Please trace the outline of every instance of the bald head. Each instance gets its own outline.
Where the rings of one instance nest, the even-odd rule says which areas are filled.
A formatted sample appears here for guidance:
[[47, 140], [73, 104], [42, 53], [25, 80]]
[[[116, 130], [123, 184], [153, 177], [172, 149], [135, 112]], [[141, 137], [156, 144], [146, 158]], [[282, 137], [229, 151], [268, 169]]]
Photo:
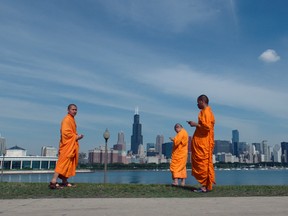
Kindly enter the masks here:
[[197, 100], [198, 101], [202, 101], [208, 105], [209, 104], [209, 100], [207, 96], [203, 94], [199, 96]]
[[174, 130], [178, 133], [183, 127], [180, 123], [176, 123], [174, 127]]

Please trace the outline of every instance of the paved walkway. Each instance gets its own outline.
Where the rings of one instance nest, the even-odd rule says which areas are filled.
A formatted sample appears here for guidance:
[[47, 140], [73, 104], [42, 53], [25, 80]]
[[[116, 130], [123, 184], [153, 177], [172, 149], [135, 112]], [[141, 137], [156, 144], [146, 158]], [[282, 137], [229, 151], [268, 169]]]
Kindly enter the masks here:
[[215, 215], [220, 216], [243, 215], [247, 216], [251, 215], [268, 216], [288, 216], [288, 197], [253, 197], [233, 198], [229, 197], [225, 198], [221, 198], [131, 198], [79, 199], [26, 199], [0, 200], [0, 216], [15, 216], [19, 215], [24, 216], [49, 216], [84, 216], [88, 215], [109, 216], [190, 216]]

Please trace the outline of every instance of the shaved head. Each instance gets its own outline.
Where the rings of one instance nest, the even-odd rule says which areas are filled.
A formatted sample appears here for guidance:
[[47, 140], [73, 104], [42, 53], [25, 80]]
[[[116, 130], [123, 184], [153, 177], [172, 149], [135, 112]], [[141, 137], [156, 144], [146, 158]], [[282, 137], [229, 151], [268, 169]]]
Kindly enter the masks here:
[[183, 127], [180, 123], [176, 123], [174, 127], [175, 131], [176, 129], [177, 128], [183, 128]]
[[207, 96], [203, 94], [199, 96], [197, 100], [198, 101], [202, 101], [208, 105], [209, 104], [209, 100]]
[[70, 108], [73, 107], [73, 106], [77, 108], [78, 107], [74, 104], [69, 104], [67, 108], [68, 110], [72, 109]]

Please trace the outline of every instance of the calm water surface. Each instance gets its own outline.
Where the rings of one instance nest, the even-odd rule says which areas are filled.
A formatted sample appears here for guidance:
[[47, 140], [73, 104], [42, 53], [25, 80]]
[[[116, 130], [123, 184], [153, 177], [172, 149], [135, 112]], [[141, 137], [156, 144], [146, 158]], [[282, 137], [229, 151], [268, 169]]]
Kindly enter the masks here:
[[[288, 185], [288, 169], [278, 169], [258, 170], [254, 170], [216, 170], [216, 181], [217, 185]], [[108, 170], [107, 175], [108, 183], [131, 184], [171, 184], [171, 175], [170, 171], [116, 171], [112, 171]], [[52, 174], [6, 174], [2, 177], [4, 182], [50, 182]], [[97, 171], [92, 173], [78, 173], [70, 179], [70, 182], [87, 183], [103, 183], [104, 179], [104, 171]], [[193, 185], [197, 184], [196, 180], [191, 176], [191, 171], [187, 171], [188, 177], [186, 181], [188, 185], [189, 184]]]

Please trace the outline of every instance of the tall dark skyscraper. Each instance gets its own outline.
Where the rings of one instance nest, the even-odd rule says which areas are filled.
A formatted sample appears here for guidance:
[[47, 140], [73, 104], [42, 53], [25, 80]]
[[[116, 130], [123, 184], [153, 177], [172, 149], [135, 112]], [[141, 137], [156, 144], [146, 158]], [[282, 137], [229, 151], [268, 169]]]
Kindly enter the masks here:
[[138, 113], [138, 108], [136, 108], [135, 111], [133, 126], [131, 140], [131, 150], [133, 154], [138, 154], [138, 146], [141, 144], [143, 144], [142, 127], [142, 125], [140, 123], [140, 117]]
[[239, 156], [239, 146], [238, 148], [239, 142], [239, 131], [237, 130], [232, 130], [232, 140], [233, 154], [237, 156]]
[[163, 143], [162, 146], [162, 153], [166, 158], [170, 158], [170, 160], [172, 156], [173, 142], [166, 142], [168, 143]]
[[288, 142], [281, 142], [281, 146], [282, 158], [282, 162], [287, 163], [288, 161]]

